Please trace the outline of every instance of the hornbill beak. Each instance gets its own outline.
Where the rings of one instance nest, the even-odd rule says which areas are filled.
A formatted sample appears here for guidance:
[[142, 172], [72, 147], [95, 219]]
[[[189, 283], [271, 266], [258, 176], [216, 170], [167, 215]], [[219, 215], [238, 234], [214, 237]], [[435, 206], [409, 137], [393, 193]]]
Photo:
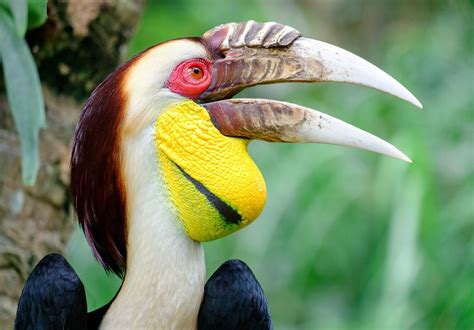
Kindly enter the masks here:
[[409, 158], [394, 146], [375, 136], [333, 117], [315, 110], [284, 102], [260, 99], [230, 99], [233, 95], [250, 86], [284, 82], [344, 82], [362, 85], [376, 89], [398, 97], [422, 108], [421, 103], [404, 87], [388, 74], [361, 58], [345, 50], [321, 41], [301, 37], [301, 33], [290, 27], [275, 23], [258, 23], [251, 21], [242, 23], [232, 23], [219, 26], [205, 33], [203, 38], [213, 54], [213, 77], [209, 88], [201, 95], [200, 100], [208, 111], [214, 125], [223, 135], [270, 141], [293, 142], [309, 142], [344, 145], [376, 152], [411, 162]]

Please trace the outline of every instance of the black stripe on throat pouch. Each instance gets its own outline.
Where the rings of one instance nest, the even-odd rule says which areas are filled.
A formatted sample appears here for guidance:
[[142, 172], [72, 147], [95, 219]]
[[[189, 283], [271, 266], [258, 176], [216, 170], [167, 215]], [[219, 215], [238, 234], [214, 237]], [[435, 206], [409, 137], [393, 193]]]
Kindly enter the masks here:
[[208, 188], [199, 181], [195, 179], [183, 170], [180, 166], [175, 163], [176, 167], [180, 170], [184, 177], [193, 184], [198, 191], [204, 195], [211, 204], [220, 214], [224, 220], [226, 222], [230, 224], [239, 224], [242, 220], [242, 216], [238, 212], [217, 196], [211, 192]]

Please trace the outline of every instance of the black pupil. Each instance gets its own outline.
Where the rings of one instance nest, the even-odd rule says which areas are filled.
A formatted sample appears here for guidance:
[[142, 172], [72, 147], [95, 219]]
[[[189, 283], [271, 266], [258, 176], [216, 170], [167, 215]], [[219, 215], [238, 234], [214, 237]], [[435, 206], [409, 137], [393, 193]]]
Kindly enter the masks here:
[[193, 73], [197, 75], [198, 74], [200, 73], [200, 69], [196, 67], [193, 68]]

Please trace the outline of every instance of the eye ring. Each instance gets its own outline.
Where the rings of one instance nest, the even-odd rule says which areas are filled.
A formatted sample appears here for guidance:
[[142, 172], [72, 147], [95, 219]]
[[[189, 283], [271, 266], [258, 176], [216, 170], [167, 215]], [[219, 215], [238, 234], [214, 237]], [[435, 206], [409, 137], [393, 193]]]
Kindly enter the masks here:
[[186, 60], [177, 65], [166, 82], [164, 86], [173, 92], [191, 99], [197, 99], [210, 85], [212, 81], [212, 61], [205, 58], [191, 58], [193, 59]]
[[189, 75], [193, 78], [197, 80], [199, 80], [203, 78], [204, 74], [203, 69], [198, 66], [193, 66], [188, 69], [188, 71]]

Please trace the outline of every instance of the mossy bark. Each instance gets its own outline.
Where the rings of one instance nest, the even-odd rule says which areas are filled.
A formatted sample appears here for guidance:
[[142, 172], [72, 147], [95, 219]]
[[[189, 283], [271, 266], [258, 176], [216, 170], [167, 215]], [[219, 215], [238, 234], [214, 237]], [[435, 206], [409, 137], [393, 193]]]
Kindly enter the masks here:
[[2, 82], [0, 84], [0, 329], [12, 328], [18, 299], [28, 274], [41, 258], [51, 252], [64, 252], [74, 222], [69, 193], [69, 174], [70, 142], [80, 111], [81, 105], [96, 85], [126, 57], [127, 45], [144, 5], [144, 0], [87, 1], [70, 0], [66, 1], [53, 1], [48, 4], [48, 21], [40, 28], [29, 32], [26, 37], [36, 61], [43, 86], [46, 104], [47, 128], [41, 132], [41, 166], [37, 183], [34, 187], [24, 187], [21, 183], [19, 142], [8, 107]]

